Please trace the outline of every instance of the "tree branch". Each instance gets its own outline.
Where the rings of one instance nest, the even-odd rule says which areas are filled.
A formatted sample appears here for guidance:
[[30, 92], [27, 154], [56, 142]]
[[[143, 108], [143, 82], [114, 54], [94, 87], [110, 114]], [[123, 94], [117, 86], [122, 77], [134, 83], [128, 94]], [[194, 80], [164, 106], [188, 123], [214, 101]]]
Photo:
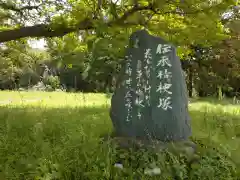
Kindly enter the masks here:
[[124, 23], [125, 20], [130, 16], [136, 12], [146, 10], [153, 10], [153, 6], [154, 5], [150, 4], [146, 6], [135, 6], [129, 10], [124, 13], [120, 18], [114, 21], [109, 23], [108, 25], [116, 24], [120, 23], [120, 24]]
[[[76, 31], [76, 29], [74, 28], [63, 27], [55, 29], [53, 29], [52, 30], [51, 25], [40, 24], [38, 25], [30, 26], [26, 27], [22, 27], [17, 29], [12, 30], [8, 30], [0, 32], [0, 42], [5, 42], [13, 40], [15, 40], [26, 37], [56, 37], [63, 36], [69, 33]], [[79, 30], [83, 30], [92, 29], [93, 27], [89, 20], [87, 19], [86, 19], [80, 23], [79, 24], [77, 29]]]
[[[15, 40], [26, 37], [60, 37], [72, 32], [75, 32], [81, 30], [87, 30], [96, 28], [93, 23], [93, 19], [87, 18], [86, 18], [74, 27], [59, 27], [52, 29], [51, 25], [41, 24], [35, 25], [33, 26], [23, 27], [16, 29], [1, 31], [0, 32], [0, 42], [5, 42], [13, 40]], [[106, 23], [106, 25], [110, 27], [114, 25], [129, 25], [127, 21], [126, 23], [127, 18], [135, 13], [140, 11], [149, 10], [155, 13], [156, 14], [166, 14], [170, 13], [181, 14], [181, 12], [164, 12], [160, 13], [158, 12], [159, 10], [154, 9], [154, 5], [150, 3], [148, 5], [144, 6], [134, 6], [128, 10], [121, 16], [118, 18]], [[200, 12], [204, 12], [199, 10], [194, 13]], [[191, 14], [195, 12], [187, 12]], [[186, 11], [184, 14], [186, 15]]]
[[38, 9], [42, 4], [35, 6], [26, 6], [19, 8], [18, 8], [12, 4], [8, 4], [6, 3], [0, 2], [0, 7], [4, 9], [5, 10], [10, 10], [20, 13], [25, 10], [29, 10]]
[[[5, 42], [13, 40], [15, 40], [26, 37], [58, 37], [66, 35], [66, 34], [80, 30], [87, 30], [96, 28], [93, 25], [92, 21], [90, 19], [86, 18], [86, 19], [80, 22], [75, 28], [61, 27], [52, 30], [50, 25], [40, 24], [32, 26], [18, 28], [18, 29], [9, 30], [1, 31], [0, 34], [0, 42]], [[134, 7], [127, 11], [119, 18], [115, 20], [108, 22], [107, 25], [110, 26], [117, 24], [121, 24], [131, 15], [138, 11], [150, 9], [152, 7], [150, 6], [141, 6], [139, 7]]]

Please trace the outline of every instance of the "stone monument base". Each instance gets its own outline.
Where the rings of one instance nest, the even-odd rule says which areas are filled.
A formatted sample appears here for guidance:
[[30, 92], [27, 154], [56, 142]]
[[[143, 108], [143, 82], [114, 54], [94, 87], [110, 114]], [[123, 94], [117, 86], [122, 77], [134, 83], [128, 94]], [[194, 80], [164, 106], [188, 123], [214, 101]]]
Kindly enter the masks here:
[[180, 141], [174, 142], [163, 142], [158, 140], [148, 139], [143, 139], [128, 137], [120, 137], [113, 134], [104, 137], [105, 140], [109, 140], [113, 143], [116, 144], [118, 149], [124, 149], [129, 150], [127, 149], [132, 149], [135, 151], [137, 151], [141, 149], [146, 149], [144, 150], [150, 151], [154, 153], [160, 153], [164, 151], [168, 151], [173, 153], [176, 154], [184, 154], [191, 159], [194, 155], [196, 151], [196, 144], [189, 140]]
[[172, 152], [181, 153], [185, 154], [190, 155], [190, 156], [194, 154], [196, 150], [196, 145], [192, 142], [190, 140], [188, 141], [168, 142], [163, 142], [156, 140], [145, 140], [133, 138], [121, 137], [113, 137], [113, 142], [117, 144], [120, 149], [127, 149], [131, 148], [135, 150], [142, 149], [146, 149], [152, 151], [156, 153], [160, 152], [164, 150], [168, 150]]
[[[107, 135], [104, 139], [109, 142], [115, 145], [117, 145], [117, 151], [119, 151], [123, 150], [128, 152], [130, 149], [130, 152], [142, 152], [143, 149], [146, 152], [150, 152], [150, 154], [156, 154], [163, 153], [167, 151], [174, 155], [178, 156], [179, 155], [183, 155], [185, 156], [189, 166], [193, 163], [195, 163], [199, 161], [199, 157], [196, 153], [196, 144], [189, 140], [184, 141], [172, 142], [163, 142], [156, 140], [152, 140], [146, 139], [146, 140], [134, 138], [126, 137], [111, 136]], [[159, 173], [160, 168], [156, 166], [157, 167], [151, 167], [151, 165], [144, 167], [144, 172], [145, 174], [154, 175], [158, 175]], [[122, 169], [124, 168], [124, 167], [123, 163], [122, 165], [123, 159], [117, 156], [116, 161], [114, 167]], [[128, 160], [128, 156], [125, 160], [127, 160]]]

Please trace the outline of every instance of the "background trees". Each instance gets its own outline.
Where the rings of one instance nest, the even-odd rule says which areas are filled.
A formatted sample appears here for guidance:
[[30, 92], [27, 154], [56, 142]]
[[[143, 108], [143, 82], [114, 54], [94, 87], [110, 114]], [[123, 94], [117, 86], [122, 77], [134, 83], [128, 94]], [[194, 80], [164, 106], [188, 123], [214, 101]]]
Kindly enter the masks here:
[[[201, 96], [216, 95], [222, 92], [229, 96], [236, 96], [240, 92], [239, 27], [239, 10], [235, 1], [231, 0], [218, 1], [198, 0], [160, 0], [68, 0], [64, 1], [60, 0], [0, 0], [1, 26], [0, 37], [1, 46], [0, 53], [0, 89], [24, 88], [36, 85], [40, 81], [59, 89], [59, 84], [70, 90], [93, 91], [104, 92], [113, 90], [115, 85], [120, 66], [123, 59], [124, 49], [127, 45], [130, 34], [137, 29], [146, 28], [154, 35], [158, 35], [171, 42], [178, 48], [178, 53], [182, 61], [187, 77], [190, 96], [196, 94]], [[45, 49], [33, 49], [28, 40], [43, 38], [46, 42]]]

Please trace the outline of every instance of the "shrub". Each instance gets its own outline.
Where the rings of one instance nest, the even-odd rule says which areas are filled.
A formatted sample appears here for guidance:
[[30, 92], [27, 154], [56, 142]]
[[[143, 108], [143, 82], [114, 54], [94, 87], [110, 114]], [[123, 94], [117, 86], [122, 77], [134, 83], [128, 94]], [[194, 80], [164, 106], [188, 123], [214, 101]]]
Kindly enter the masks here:
[[49, 76], [43, 80], [44, 84], [46, 85], [47, 89], [53, 89], [54, 90], [59, 88], [60, 86], [60, 80], [58, 76], [53, 76], [51, 75]]

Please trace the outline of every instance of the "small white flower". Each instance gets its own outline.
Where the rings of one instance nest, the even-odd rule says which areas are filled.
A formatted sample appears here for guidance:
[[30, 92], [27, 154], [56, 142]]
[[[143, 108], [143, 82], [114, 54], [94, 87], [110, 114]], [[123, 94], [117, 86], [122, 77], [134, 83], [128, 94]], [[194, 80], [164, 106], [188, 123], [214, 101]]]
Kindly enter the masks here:
[[146, 169], [144, 172], [144, 174], [151, 175], [157, 175], [161, 174], [161, 169], [159, 168], [154, 168], [152, 169]]
[[119, 163], [117, 163], [113, 166], [117, 168], [123, 169], [123, 165]]

